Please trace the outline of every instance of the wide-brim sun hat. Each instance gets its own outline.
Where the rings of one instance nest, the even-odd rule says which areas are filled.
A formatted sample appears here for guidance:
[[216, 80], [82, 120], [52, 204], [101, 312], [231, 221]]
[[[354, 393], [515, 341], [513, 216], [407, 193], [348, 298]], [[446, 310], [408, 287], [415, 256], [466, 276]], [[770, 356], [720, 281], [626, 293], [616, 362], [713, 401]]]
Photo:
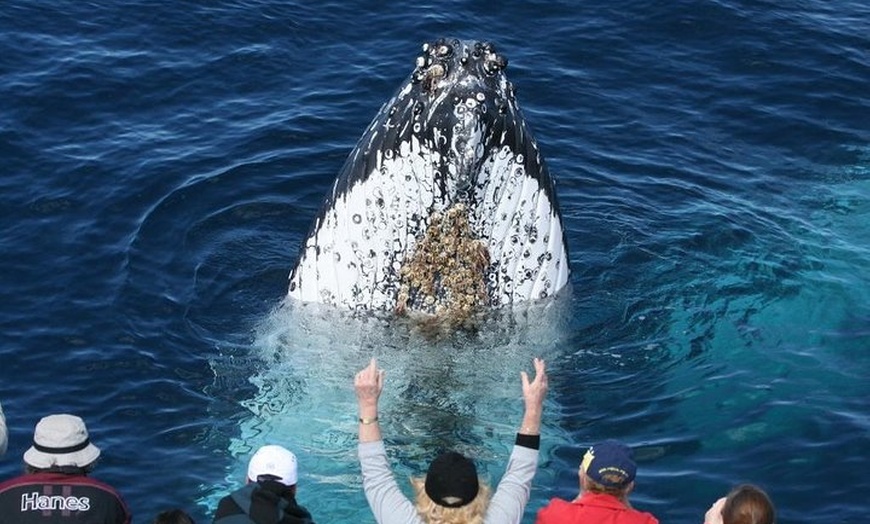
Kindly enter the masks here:
[[42, 418], [35, 427], [32, 446], [23, 455], [25, 463], [35, 468], [44, 469], [55, 467], [75, 467], [84, 468], [95, 462], [100, 455], [100, 449], [90, 442], [88, 431], [84, 422], [80, 417], [68, 414], [54, 414]]

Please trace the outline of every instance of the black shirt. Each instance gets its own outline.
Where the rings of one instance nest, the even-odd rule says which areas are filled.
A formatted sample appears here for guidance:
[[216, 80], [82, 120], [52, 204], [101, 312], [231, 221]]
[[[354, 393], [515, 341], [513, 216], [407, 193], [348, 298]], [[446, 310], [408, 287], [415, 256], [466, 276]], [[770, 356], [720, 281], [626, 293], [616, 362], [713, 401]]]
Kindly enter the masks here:
[[221, 499], [214, 517], [214, 524], [314, 524], [310, 514], [305, 508], [297, 504], [293, 492], [278, 481], [262, 481], [255, 483], [250, 483]]
[[13, 522], [17, 524], [118, 524], [131, 524], [131, 515], [123, 499], [113, 488], [93, 478], [80, 474], [72, 474], [39, 472], [20, 476], [6, 481], [0, 484], [0, 514], [3, 518], [1, 522]]

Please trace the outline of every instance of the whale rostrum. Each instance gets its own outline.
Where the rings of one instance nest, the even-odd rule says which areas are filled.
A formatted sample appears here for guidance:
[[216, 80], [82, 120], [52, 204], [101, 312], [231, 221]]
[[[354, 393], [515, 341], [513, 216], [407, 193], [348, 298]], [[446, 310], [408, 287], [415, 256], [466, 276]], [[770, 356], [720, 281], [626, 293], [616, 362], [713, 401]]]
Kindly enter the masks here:
[[554, 186], [536, 142], [518, 106], [514, 89], [505, 74], [508, 62], [491, 44], [457, 39], [441, 39], [425, 45], [412, 73], [380, 110], [347, 159], [317, 215], [290, 276], [289, 297], [302, 302], [315, 302], [356, 310], [377, 310], [463, 318], [478, 310], [549, 298], [566, 286], [570, 269], [565, 234]]

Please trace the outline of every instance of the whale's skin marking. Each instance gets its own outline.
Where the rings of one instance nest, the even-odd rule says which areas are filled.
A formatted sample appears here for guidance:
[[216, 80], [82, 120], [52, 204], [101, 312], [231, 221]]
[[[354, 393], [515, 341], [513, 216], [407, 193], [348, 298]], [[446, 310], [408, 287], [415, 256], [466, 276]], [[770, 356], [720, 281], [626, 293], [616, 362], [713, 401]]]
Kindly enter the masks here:
[[504, 74], [507, 63], [491, 44], [443, 38], [425, 46], [416, 69], [378, 113], [346, 161], [304, 241], [296, 267], [290, 272], [288, 296], [303, 302], [317, 302], [357, 310], [394, 310], [401, 285], [402, 268], [427, 230], [434, 213], [443, 214], [458, 203], [466, 206], [473, 234], [487, 245], [490, 263], [485, 272], [488, 306], [502, 306], [551, 297], [567, 284], [569, 277], [569, 256], [553, 181], [517, 103], [513, 87]]

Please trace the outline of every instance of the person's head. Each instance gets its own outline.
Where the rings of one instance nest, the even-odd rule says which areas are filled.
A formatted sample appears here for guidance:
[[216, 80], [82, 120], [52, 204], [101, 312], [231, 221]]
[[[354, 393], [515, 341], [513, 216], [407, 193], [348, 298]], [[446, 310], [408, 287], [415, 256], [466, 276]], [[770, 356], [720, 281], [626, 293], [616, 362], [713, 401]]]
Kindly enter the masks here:
[[32, 445], [23, 455], [26, 471], [31, 472], [51, 471], [74, 474], [85, 474], [91, 471], [100, 455], [100, 449], [90, 442], [88, 431], [84, 422], [80, 417], [68, 414], [54, 414], [42, 418], [35, 427]]
[[732, 489], [725, 499], [721, 512], [723, 524], [773, 524], [775, 520], [775, 509], [772, 502], [766, 493], [760, 488], [751, 484], [741, 484]]
[[430, 465], [425, 478], [415, 478], [411, 479], [416, 496], [416, 508], [418, 513], [427, 524], [482, 524], [490, 496], [490, 488], [478, 478], [476, 467], [470, 459], [456, 452], [445, 452], [436, 457]]
[[290, 491], [295, 493], [298, 476], [298, 470], [297, 459], [294, 453], [279, 445], [264, 445], [257, 450], [251, 458], [248, 465], [247, 476], [247, 482], [257, 482], [274, 481], [283, 485]]
[[194, 520], [184, 511], [180, 509], [173, 509], [171, 510], [163, 511], [156, 516], [152, 524], [195, 524]]
[[636, 465], [633, 460], [631, 449], [617, 441], [607, 440], [589, 447], [582, 460], [579, 470], [580, 484], [583, 491], [609, 494], [621, 499], [625, 499], [634, 487], [634, 481], [636, 474]]

